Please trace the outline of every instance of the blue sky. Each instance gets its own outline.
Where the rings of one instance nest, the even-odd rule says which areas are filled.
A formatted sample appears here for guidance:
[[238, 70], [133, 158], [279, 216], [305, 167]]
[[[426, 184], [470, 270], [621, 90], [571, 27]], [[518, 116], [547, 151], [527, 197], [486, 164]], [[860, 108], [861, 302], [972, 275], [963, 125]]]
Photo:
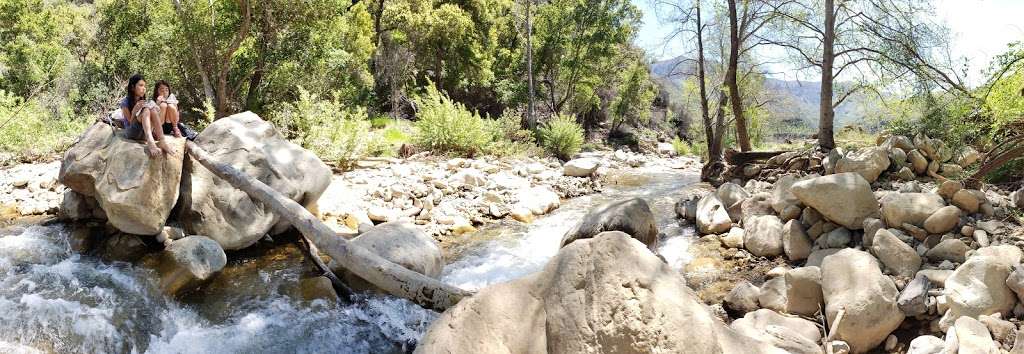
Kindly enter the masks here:
[[[972, 83], [980, 82], [983, 78], [982, 70], [987, 67], [993, 56], [1002, 53], [1011, 41], [1024, 41], [1024, 0], [936, 0], [937, 15], [950, 27], [953, 37], [953, 54], [958, 57], [967, 57], [971, 67], [969, 78]], [[652, 10], [653, 0], [632, 0], [644, 13], [643, 19], [644, 23], [636, 40], [637, 44], [645, 49], [653, 59], [666, 59], [682, 54], [683, 50], [678, 39], [668, 46], [663, 45], [665, 36], [669, 34], [672, 26], [668, 24], [661, 24]], [[782, 77], [796, 77], [790, 68], [780, 65], [772, 68], [773, 71], [783, 72]]]

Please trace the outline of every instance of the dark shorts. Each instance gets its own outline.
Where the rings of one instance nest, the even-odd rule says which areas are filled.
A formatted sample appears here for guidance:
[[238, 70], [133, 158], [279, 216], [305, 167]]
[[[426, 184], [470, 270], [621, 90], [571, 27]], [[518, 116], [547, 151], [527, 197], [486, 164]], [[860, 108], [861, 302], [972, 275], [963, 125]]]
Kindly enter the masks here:
[[142, 125], [140, 121], [135, 120], [127, 124], [124, 130], [124, 137], [130, 139], [142, 141], [145, 141], [145, 133]]

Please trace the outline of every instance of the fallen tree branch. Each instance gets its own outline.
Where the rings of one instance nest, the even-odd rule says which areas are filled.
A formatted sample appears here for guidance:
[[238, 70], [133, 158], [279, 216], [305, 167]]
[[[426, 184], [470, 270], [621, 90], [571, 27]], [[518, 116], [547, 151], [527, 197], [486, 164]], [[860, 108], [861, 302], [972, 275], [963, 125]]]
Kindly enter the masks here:
[[189, 155], [207, 169], [233, 186], [259, 201], [283, 218], [310, 240], [310, 244], [316, 246], [346, 269], [376, 286], [384, 292], [407, 299], [421, 306], [435, 310], [442, 311], [456, 304], [471, 293], [395, 264], [364, 248], [353, 244], [338, 235], [306, 209], [294, 201], [284, 197], [262, 182], [229, 165], [215, 161], [211, 155], [193, 142], [187, 142]]
[[319, 249], [316, 246], [309, 238], [303, 235], [303, 242], [300, 242], [305, 245], [306, 254], [322, 273], [322, 275], [326, 277], [330, 280], [335, 291], [339, 296], [350, 300], [353, 294], [352, 289], [347, 286], [323, 261], [320, 257]]

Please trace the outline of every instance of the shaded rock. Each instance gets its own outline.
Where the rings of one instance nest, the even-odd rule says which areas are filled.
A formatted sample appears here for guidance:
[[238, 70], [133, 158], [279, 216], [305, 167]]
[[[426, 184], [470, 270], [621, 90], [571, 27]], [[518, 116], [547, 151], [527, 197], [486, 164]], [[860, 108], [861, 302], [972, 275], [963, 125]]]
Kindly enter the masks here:
[[983, 315], [978, 317], [978, 321], [984, 324], [993, 338], [998, 344], [1003, 343], [1007, 349], [1012, 345], [1016, 338], [1016, 326], [1010, 322], [1002, 319], [995, 315]]
[[901, 291], [897, 301], [898, 306], [903, 313], [907, 316], [916, 316], [924, 314], [928, 312], [927, 300], [928, 292], [931, 288], [931, 281], [923, 274], [918, 273], [914, 279]]
[[[791, 189], [792, 193], [804, 204], [815, 209], [825, 217], [834, 222], [850, 229], [862, 229], [864, 219], [878, 213], [878, 206], [867, 180], [855, 173], [843, 173], [813, 178], [794, 183]], [[835, 201], [844, 201], [839, 204]]]
[[[565, 247], [539, 272], [508, 282], [491, 285], [444, 312], [430, 327], [416, 349], [416, 353], [522, 353], [533, 352], [566, 353], [598, 352], [639, 353], [657, 352], [776, 353], [785, 352], [763, 341], [743, 335], [725, 326], [687, 287], [682, 277], [639, 242], [620, 232], [605, 232], [593, 238], [574, 242]], [[700, 333], [700, 335], [678, 335], [681, 333]]]
[[744, 244], [743, 240], [745, 232], [743, 228], [737, 227], [732, 227], [727, 234], [721, 237], [720, 239], [723, 244], [724, 245], [729, 248], [743, 248]]
[[886, 224], [892, 226], [898, 226], [905, 223], [913, 225], [922, 225], [927, 218], [945, 205], [945, 203], [939, 195], [927, 193], [891, 193], [881, 199], [881, 214]]
[[840, 249], [829, 248], [831, 249], [823, 249], [813, 250], [810, 255], [809, 255], [805, 264], [806, 267], [812, 267], [810, 266], [819, 267], [822, 265], [824, 258], [832, 255], [842, 250]]
[[773, 215], [775, 212], [772, 205], [772, 198], [770, 193], [766, 192], [762, 192], [753, 195], [743, 200], [740, 206], [742, 213], [742, 220], [752, 216], [767, 215]]
[[963, 263], [966, 259], [965, 254], [971, 248], [958, 238], [952, 238], [940, 242], [925, 253], [926, 257], [933, 261], [942, 262], [940, 261], [947, 260], [956, 263]]
[[66, 153], [62, 161], [59, 176], [60, 182], [84, 196], [95, 198], [112, 225], [123, 232], [142, 235], [155, 235], [163, 227], [179, 195], [179, 181], [181, 181], [185, 139], [169, 137], [165, 140], [174, 153], [151, 158], [146, 152], [146, 144], [125, 138], [114, 132], [114, 128], [106, 124], [96, 123], [85, 131]]
[[876, 232], [871, 249], [872, 253], [894, 274], [906, 277], [914, 277], [921, 265], [921, 258], [913, 248], [902, 241], [894, 235], [888, 230], [883, 229]]
[[625, 200], [607, 203], [590, 210], [579, 222], [562, 237], [560, 247], [564, 247], [568, 244], [580, 239], [589, 238], [606, 231], [622, 231], [634, 237], [653, 250], [657, 248], [658, 234], [658, 229], [656, 225], [654, 216], [646, 201], [640, 198], [632, 198]]
[[716, 192], [716, 193], [720, 200], [726, 208], [730, 208], [748, 198], [749, 194], [743, 187], [733, 183], [728, 182], [721, 185]]
[[772, 206], [776, 213], [780, 213], [791, 205], [796, 205], [800, 203], [800, 201], [791, 191], [793, 184], [797, 182], [796, 176], [791, 174], [780, 176], [776, 182], [772, 191]]
[[149, 248], [140, 236], [131, 234], [121, 233], [116, 233], [102, 237], [96, 251], [98, 256], [103, 259], [110, 261], [134, 262], [140, 259], [149, 252]]
[[896, 177], [901, 180], [908, 181], [915, 180], [916, 176], [912, 169], [906, 166], [902, 166], [896, 173]]
[[1006, 285], [1016, 294], [1018, 299], [1022, 302], [1024, 302], [1024, 266], [1017, 264], [1012, 265], [1012, 270], [1006, 280]]
[[567, 162], [563, 165], [563, 172], [565, 176], [582, 177], [590, 177], [599, 166], [599, 160], [595, 158], [580, 158], [578, 159], [574, 159]]
[[972, 147], [968, 145], [963, 147], [956, 155], [954, 161], [958, 164], [963, 167], [967, 167], [975, 163], [981, 159], [981, 154], [976, 150]]
[[955, 206], [945, 206], [937, 210], [925, 220], [923, 225], [925, 230], [933, 234], [943, 234], [953, 229], [959, 221], [960, 215], [960, 209]]
[[806, 259], [809, 255], [811, 251], [811, 241], [798, 220], [790, 220], [782, 227], [782, 239], [783, 249], [787, 257], [792, 261], [796, 261]]
[[330, 303], [335, 303], [340, 300], [337, 294], [330, 279], [324, 276], [316, 276], [314, 277], [302, 278], [299, 282], [300, 293], [303, 299], [307, 301], [324, 300]]
[[781, 221], [778, 217], [771, 215], [749, 217], [744, 226], [744, 247], [755, 256], [775, 256], [783, 253], [783, 225]]
[[875, 181], [881, 173], [889, 167], [890, 161], [887, 153], [884, 148], [876, 147], [869, 147], [846, 155], [836, 163], [835, 174], [849, 173], [857, 173], [870, 183]]
[[[287, 140], [270, 124], [251, 112], [245, 112], [218, 119], [212, 123], [197, 136], [195, 143], [210, 153], [213, 162], [231, 165], [264, 183], [282, 195], [310, 209], [314, 209], [320, 196], [329, 185], [332, 174], [330, 169], [313, 153]], [[272, 235], [285, 232], [290, 225], [267, 207], [218, 177], [197, 163], [190, 162], [185, 163], [186, 176], [182, 182], [179, 219], [190, 234], [205, 235], [216, 241], [226, 250], [234, 250], [248, 247], [268, 233]]]
[[196, 288], [212, 278], [216, 273], [223, 269], [227, 261], [226, 254], [217, 242], [207, 237], [193, 235], [174, 241], [161, 253], [154, 267], [159, 278], [158, 284], [163, 293], [173, 297], [183, 294]]
[[865, 219], [863, 227], [864, 231], [863, 240], [863, 246], [866, 248], [870, 248], [872, 245], [874, 237], [878, 230], [886, 228], [886, 226], [880, 219], [872, 218]]
[[851, 242], [852, 238], [851, 232], [845, 228], [837, 228], [828, 232], [825, 237], [818, 239], [818, 243], [824, 246], [823, 248], [843, 248]]
[[897, 289], [890, 279], [882, 274], [877, 261], [868, 253], [851, 249], [845, 249], [825, 258], [822, 265], [822, 287], [828, 323], [834, 323], [839, 312], [846, 311], [843, 320], [838, 323], [833, 338], [847, 342], [853, 352], [864, 352], [878, 346], [904, 320], [904, 315], [899, 309], [896, 302], [898, 295]]
[[723, 301], [724, 308], [732, 311], [737, 314], [742, 315], [755, 310], [759, 309], [758, 300], [760, 293], [760, 289], [746, 280], [742, 280], [736, 284], [732, 290], [727, 294]]
[[1011, 206], [1018, 208], [1024, 209], [1024, 189], [1022, 189], [1011, 193], [1010, 198], [1011, 202]]
[[952, 274], [953, 270], [931, 269], [924, 270], [920, 270], [918, 273], [928, 278], [932, 283], [941, 288], [945, 287], [945, 282], [948, 277]]
[[725, 207], [715, 194], [709, 194], [700, 199], [697, 205], [697, 213], [696, 218], [699, 231], [703, 234], [717, 234], [725, 232], [732, 226], [732, 221]]
[[[409, 222], [387, 222], [374, 227], [352, 239], [351, 242], [375, 253], [385, 259], [408, 269], [433, 278], [440, 276], [444, 266], [443, 254], [435, 240]], [[342, 268], [338, 263], [332, 260], [329, 265], [332, 270], [344, 279], [347, 284], [354, 289], [363, 290], [374, 290], [375, 286]]]

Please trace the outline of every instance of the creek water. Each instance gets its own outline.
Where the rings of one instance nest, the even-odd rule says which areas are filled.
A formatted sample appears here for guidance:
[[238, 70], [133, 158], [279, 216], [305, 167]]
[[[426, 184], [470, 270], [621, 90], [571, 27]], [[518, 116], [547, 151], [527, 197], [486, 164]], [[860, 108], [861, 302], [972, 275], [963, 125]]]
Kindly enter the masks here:
[[[438, 314], [401, 299], [384, 295], [361, 295], [353, 304], [339, 305], [320, 300], [304, 301], [297, 294], [299, 277], [309, 269], [295, 246], [280, 246], [251, 259], [232, 260], [215, 281], [196, 294], [175, 301], [158, 292], [152, 272], [129, 263], [107, 262], [70, 251], [68, 225], [14, 227], [0, 232], [0, 353], [362, 353], [401, 352], [410, 351]], [[565, 200], [559, 209], [529, 224], [502, 222], [486, 226], [452, 251], [441, 280], [468, 289], [477, 289], [538, 271], [557, 251], [561, 236], [591, 208], [602, 203], [630, 197], [642, 197], [651, 205], [661, 234], [658, 252], [672, 267], [681, 268], [689, 261], [688, 247], [694, 237], [692, 228], [679, 226], [673, 210], [677, 190], [699, 179], [696, 174], [670, 170], [640, 171], [614, 177], [601, 193]]]

